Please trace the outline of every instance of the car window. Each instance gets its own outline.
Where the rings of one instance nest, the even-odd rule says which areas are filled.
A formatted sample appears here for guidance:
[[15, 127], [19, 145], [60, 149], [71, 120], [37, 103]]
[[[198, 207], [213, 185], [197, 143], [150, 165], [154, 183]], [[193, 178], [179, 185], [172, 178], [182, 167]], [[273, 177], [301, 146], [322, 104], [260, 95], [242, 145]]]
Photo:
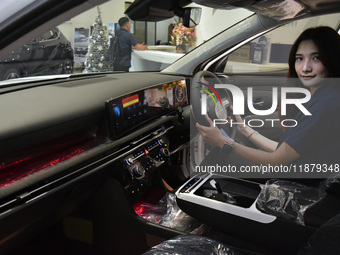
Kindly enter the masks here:
[[[119, 18], [126, 17], [124, 13], [129, 3], [117, 6], [117, 0], [111, 0], [76, 16], [30, 40], [30, 43], [23, 42], [21, 47], [12, 52], [7, 58], [0, 60], [0, 80], [4, 80], [25, 77], [56, 74], [109, 72], [117, 71], [108, 55], [111, 40], [120, 29]], [[201, 22], [195, 27], [189, 28], [184, 27], [180, 18], [176, 16], [166, 20], [155, 22], [134, 21], [130, 20], [131, 26], [129, 33], [135, 37], [138, 43], [147, 45], [149, 50], [143, 51], [134, 49], [131, 53], [131, 66], [127, 69], [131, 72], [138, 71], [161, 71], [203, 43], [234, 24], [254, 13], [244, 9], [226, 10], [215, 10], [209, 7], [197, 6], [202, 8]]]
[[[117, 8], [116, 1], [112, 0], [106, 3], [87, 11], [32, 39], [32, 49], [25, 45], [15, 51], [5, 59], [0, 60], [0, 80], [50, 74], [111, 72], [116, 71], [113, 64], [109, 61], [107, 53], [110, 45], [110, 40], [120, 28], [118, 22], [119, 18], [125, 16], [124, 12], [128, 5]], [[193, 28], [185, 28], [178, 17], [157, 22], [131, 21], [131, 28], [128, 32], [132, 34], [140, 44], [144, 43], [149, 46], [147, 51], [133, 50], [131, 54], [131, 66], [128, 71], [159, 71], [165, 69], [184, 56], [221, 32], [253, 14], [249, 11], [240, 8], [231, 10], [217, 10], [199, 5], [203, 9], [199, 25]], [[297, 35], [309, 26], [328, 25], [336, 29], [339, 27], [339, 19], [337, 14], [296, 21], [280, 27], [259, 37], [230, 54], [227, 63], [223, 69], [225, 74], [282, 71], [287, 70], [287, 58], [290, 47]], [[211, 49], [202, 47], [201, 51], [207, 52]], [[178, 45], [183, 46], [180, 50], [176, 50]]]
[[336, 14], [319, 16], [292, 22], [277, 28], [260, 36], [256, 39], [244, 45], [229, 55], [227, 63], [223, 73], [230, 74], [254, 73], [277, 72], [286, 72], [288, 69], [288, 58], [291, 46], [301, 32], [310, 27], [320, 26], [322, 25], [331, 27], [335, 29], [339, 28], [339, 15]]

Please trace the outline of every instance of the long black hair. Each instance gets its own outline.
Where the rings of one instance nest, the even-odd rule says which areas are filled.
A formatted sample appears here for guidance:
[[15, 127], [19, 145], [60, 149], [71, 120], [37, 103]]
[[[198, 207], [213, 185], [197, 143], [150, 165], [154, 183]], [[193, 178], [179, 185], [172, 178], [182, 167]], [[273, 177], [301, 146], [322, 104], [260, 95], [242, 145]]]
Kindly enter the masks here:
[[289, 59], [288, 63], [289, 65], [288, 78], [297, 78], [298, 76], [295, 69], [296, 52], [301, 42], [307, 40], [311, 40], [317, 46], [319, 54], [320, 60], [328, 71], [330, 78], [340, 78], [340, 36], [333, 28], [325, 26], [319, 26], [321, 27], [310, 28], [306, 30], [297, 38], [292, 47], [289, 55]]

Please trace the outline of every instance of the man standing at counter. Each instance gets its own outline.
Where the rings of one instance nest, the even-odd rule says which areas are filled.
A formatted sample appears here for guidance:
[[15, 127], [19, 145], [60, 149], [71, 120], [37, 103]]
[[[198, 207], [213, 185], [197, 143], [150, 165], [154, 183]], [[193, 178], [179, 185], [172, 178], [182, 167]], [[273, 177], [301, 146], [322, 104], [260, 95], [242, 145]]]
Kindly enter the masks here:
[[131, 28], [131, 24], [128, 18], [126, 17], [121, 17], [118, 22], [120, 27], [120, 29], [118, 33], [117, 33], [120, 52], [120, 58], [121, 56], [119, 63], [115, 64], [114, 65], [114, 71], [123, 71], [128, 72], [130, 67], [131, 67], [131, 55], [132, 49], [135, 50], [146, 50], [148, 49], [147, 45], [144, 45], [144, 43], [140, 44], [134, 35], [129, 32]]

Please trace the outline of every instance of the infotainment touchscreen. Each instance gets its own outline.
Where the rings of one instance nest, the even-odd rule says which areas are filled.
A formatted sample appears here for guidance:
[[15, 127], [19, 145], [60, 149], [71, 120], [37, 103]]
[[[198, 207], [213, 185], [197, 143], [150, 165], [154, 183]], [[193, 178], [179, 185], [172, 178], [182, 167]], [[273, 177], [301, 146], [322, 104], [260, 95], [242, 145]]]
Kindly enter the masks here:
[[185, 80], [181, 80], [177, 81], [159, 85], [130, 94], [124, 96], [119, 98], [112, 99], [106, 102], [111, 139], [115, 139], [127, 133], [132, 129], [145, 122], [152, 119], [171, 112], [175, 110], [180, 106], [184, 106], [188, 104], [187, 92]]

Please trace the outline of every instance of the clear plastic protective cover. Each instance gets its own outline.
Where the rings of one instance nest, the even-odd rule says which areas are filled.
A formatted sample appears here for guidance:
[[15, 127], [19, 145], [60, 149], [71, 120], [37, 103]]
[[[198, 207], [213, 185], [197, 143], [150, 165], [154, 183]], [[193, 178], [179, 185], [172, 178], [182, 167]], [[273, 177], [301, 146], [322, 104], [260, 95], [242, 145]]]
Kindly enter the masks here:
[[180, 235], [173, 239], [168, 240], [159, 244], [159, 245], [155, 246], [145, 253], [143, 255], [154, 255], [158, 254], [160, 255], [181, 254], [198, 254], [221, 255], [241, 255], [237, 252], [221, 243], [205, 237], [194, 235]]
[[176, 200], [176, 195], [172, 193], [167, 192], [165, 196], [156, 204], [144, 203], [139, 204], [135, 210], [141, 217], [150, 222], [158, 224], [187, 233], [196, 234], [202, 234], [206, 233], [209, 229], [208, 225], [203, 224], [194, 218], [190, 216], [181, 210], [178, 206]]
[[305, 225], [304, 220], [304, 214], [307, 209], [323, 199], [326, 194], [323, 188], [315, 187], [310, 187], [296, 182], [292, 182], [287, 180], [269, 180], [264, 186], [258, 197], [257, 201], [257, 205], [258, 209], [275, 216], [282, 217], [294, 221], [299, 224]]

